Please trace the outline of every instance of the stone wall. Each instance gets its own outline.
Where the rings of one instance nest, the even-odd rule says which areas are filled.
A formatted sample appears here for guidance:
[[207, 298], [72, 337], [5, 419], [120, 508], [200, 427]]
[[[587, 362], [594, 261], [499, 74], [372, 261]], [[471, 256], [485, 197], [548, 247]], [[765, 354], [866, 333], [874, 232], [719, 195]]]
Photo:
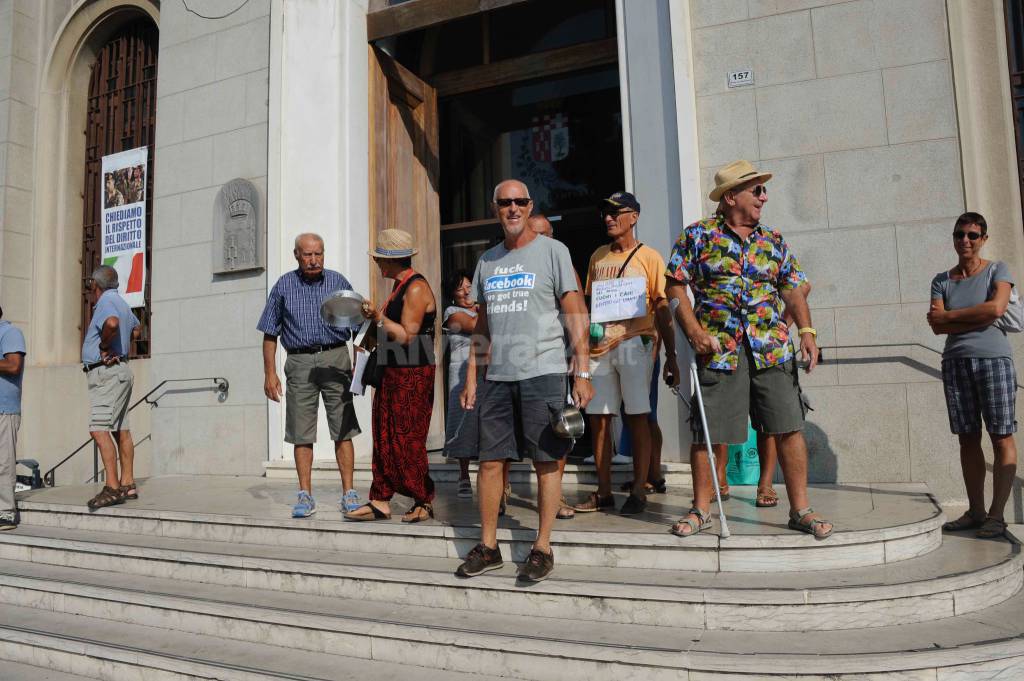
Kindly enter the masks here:
[[[769, 187], [765, 221], [783, 231], [814, 285], [810, 303], [827, 363], [802, 381], [815, 409], [810, 415], [811, 478], [821, 482], [924, 481], [945, 501], [964, 498], [955, 437], [949, 434], [938, 368], [943, 338], [933, 336], [925, 322], [931, 276], [956, 263], [949, 236], [954, 220], [965, 208], [946, 9], [943, 0], [690, 0], [690, 12], [702, 182], [706, 196], [717, 166], [742, 157], [776, 174]], [[989, 257], [1007, 259], [1016, 273], [1023, 273], [1016, 249], [1002, 248], [999, 241], [1019, 240], [1020, 224], [994, 224]], [[728, 71], [752, 68], [754, 85], [728, 89]]]
[[266, 217], [267, 137], [270, 33], [269, 0], [254, 0], [224, 19], [206, 20], [188, 12], [182, 3], [162, 3], [158, 86], [152, 291], [153, 348], [151, 370], [154, 380], [177, 377], [224, 376], [231, 382], [230, 397], [221, 405], [209, 391], [179, 392], [153, 412], [154, 473], [260, 474], [267, 455], [267, 410], [262, 388], [261, 336], [255, 328], [266, 297], [266, 274], [262, 271], [214, 276], [211, 267], [215, 197], [222, 186], [236, 177], [254, 182], [261, 194], [260, 212]]

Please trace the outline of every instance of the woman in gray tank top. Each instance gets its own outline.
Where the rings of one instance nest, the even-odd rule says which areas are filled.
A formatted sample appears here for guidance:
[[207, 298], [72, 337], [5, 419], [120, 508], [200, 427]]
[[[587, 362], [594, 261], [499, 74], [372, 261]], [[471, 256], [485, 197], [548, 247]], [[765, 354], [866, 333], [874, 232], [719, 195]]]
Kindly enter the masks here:
[[[1013, 282], [1005, 263], [981, 259], [981, 251], [988, 237], [986, 220], [979, 213], [968, 212], [960, 216], [954, 225], [953, 244], [959, 260], [956, 266], [935, 276], [931, 286], [931, 305], [927, 318], [934, 333], [947, 335], [942, 362], [943, 381], [951, 431], [959, 437], [961, 464], [970, 507], [961, 517], [944, 525], [946, 531], [977, 529], [978, 537], [989, 538], [1002, 536], [1006, 528], [1003, 514], [1016, 472], [1016, 449], [1013, 435], [1017, 428], [1015, 416], [1016, 377], [1011, 348], [1005, 332], [993, 323], [1006, 311]], [[985, 461], [981, 446], [982, 417], [995, 451], [992, 504], [986, 511], [984, 502]]]

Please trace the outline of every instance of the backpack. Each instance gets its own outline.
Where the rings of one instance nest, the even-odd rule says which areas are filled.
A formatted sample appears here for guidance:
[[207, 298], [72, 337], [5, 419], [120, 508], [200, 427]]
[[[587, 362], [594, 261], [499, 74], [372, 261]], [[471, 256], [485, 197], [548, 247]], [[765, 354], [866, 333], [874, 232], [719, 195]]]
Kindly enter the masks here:
[[[992, 325], [1008, 333], [1016, 333], [1024, 331], [1024, 301], [1022, 301], [1017, 291], [1017, 287], [1011, 283], [1011, 289], [1009, 301], [1006, 310], [1002, 316], [994, 321]], [[989, 289], [991, 290], [994, 284], [994, 278], [996, 267], [994, 263], [990, 270], [989, 281]]]

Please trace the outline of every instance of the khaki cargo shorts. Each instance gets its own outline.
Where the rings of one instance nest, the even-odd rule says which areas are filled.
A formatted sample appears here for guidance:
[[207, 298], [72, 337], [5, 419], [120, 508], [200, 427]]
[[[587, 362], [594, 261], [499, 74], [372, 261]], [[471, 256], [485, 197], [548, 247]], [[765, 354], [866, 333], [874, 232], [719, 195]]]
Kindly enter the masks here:
[[89, 431], [129, 431], [130, 427], [128, 411], [133, 385], [133, 375], [127, 363], [122, 362], [111, 366], [102, 365], [87, 372], [88, 393], [90, 404], [90, 414]]
[[286, 380], [285, 399], [286, 407], [285, 442], [292, 444], [311, 444], [317, 441], [317, 415], [320, 397], [323, 398], [331, 439], [336, 442], [352, 439], [361, 432], [354, 409], [353, 397], [349, 390], [352, 379], [351, 360], [347, 344], [323, 352], [307, 354], [289, 354], [284, 367]]
[[[808, 406], [799, 386], [796, 362], [792, 359], [785, 363], [763, 369], [756, 369], [749, 346], [745, 341], [739, 353], [737, 369], [731, 372], [702, 367], [697, 370], [712, 444], [741, 444], [747, 441], [747, 415], [756, 431], [769, 434], [783, 434], [802, 430]], [[704, 441], [697, 401], [694, 395], [691, 405], [690, 423], [695, 443]]]

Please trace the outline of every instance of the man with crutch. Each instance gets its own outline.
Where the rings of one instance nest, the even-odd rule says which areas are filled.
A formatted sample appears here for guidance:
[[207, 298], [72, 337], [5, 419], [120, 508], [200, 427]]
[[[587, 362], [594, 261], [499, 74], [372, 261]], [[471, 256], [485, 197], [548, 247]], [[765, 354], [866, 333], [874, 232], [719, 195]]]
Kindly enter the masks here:
[[[759, 221], [767, 196], [766, 183], [773, 175], [756, 170], [749, 162], [740, 159], [719, 169], [709, 198], [719, 204], [715, 215], [684, 228], [673, 248], [666, 271], [668, 300], [677, 302], [675, 317], [698, 357], [698, 380], [704, 409], [701, 415], [698, 398], [691, 401], [691, 422], [695, 437], [690, 456], [694, 491], [693, 508], [671, 528], [673, 533], [686, 538], [709, 528], [713, 470], [708, 459], [701, 418], [705, 416], [713, 447], [723, 456], [726, 445], [746, 441], [748, 413], [756, 430], [775, 437], [790, 504], [789, 527], [823, 539], [831, 534], [834, 526], [814, 512], [807, 498], [807, 448], [802, 432], [806, 407], [800, 392], [795, 361], [784, 316], [784, 308], [797, 322], [801, 355], [810, 373], [817, 363], [816, 335], [805, 298], [796, 290], [807, 279], [780, 233]], [[695, 302], [691, 304], [685, 292], [691, 286]]]

